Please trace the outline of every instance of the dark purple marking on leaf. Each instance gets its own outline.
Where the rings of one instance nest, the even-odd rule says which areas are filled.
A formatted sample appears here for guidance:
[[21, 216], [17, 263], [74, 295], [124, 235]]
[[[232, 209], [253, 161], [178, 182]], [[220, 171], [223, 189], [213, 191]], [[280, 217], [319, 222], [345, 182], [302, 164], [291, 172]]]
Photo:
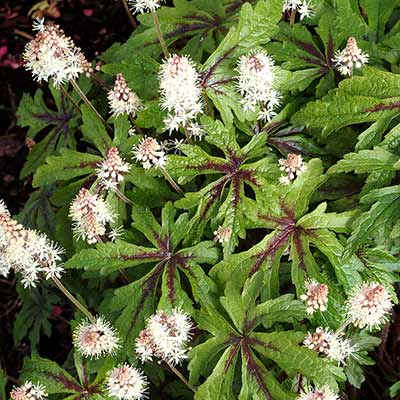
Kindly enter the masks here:
[[255, 0], [235, 0], [237, 1], [232, 1], [232, 2], [226, 9], [226, 13], [232, 13], [234, 12], [243, 5], [243, 4], [248, 3], [252, 4], [255, 3]]
[[205, 205], [204, 208], [201, 213], [201, 219], [205, 219], [208, 212], [211, 208], [214, 203], [220, 199], [223, 192], [223, 190], [227, 182], [231, 179], [230, 176], [225, 176], [210, 189], [210, 196]]
[[208, 83], [207, 86], [207, 88], [213, 89], [216, 93], [223, 94], [223, 91], [216, 88], [215, 86], [223, 85], [231, 82], [235, 80], [234, 78], [225, 78], [227, 79], [222, 79]]
[[287, 39], [295, 44], [316, 58], [320, 60], [325, 61], [324, 56], [319, 49], [314, 46], [314, 44], [290, 37], [287, 36]]
[[305, 61], [310, 64], [316, 65], [322, 68], [327, 66], [325, 62], [320, 60], [321, 59], [317, 59], [310, 57], [298, 57], [301, 59]]
[[304, 258], [305, 255], [304, 252], [300, 235], [301, 235], [301, 233], [305, 232], [304, 230], [300, 228], [295, 230], [293, 236], [293, 240], [299, 260], [299, 266], [301, 270], [305, 271], [306, 269]]
[[364, 110], [361, 112], [377, 112], [386, 110], [390, 110], [398, 108], [400, 108], [400, 101], [396, 101], [398, 102], [395, 102], [387, 104], [383, 104], [383, 103], [376, 105], [373, 107]]
[[208, 81], [214, 72], [218, 65], [228, 58], [231, 53], [237, 48], [237, 44], [230, 49], [223, 55], [217, 58], [217, 59], [211, 67], [203, 74], [202, 79], [202, 83], [201, 83], [204, 88], [208, 88]]
[[167, 267], [167, 278], [168, 296], [173, 307], [175, 304], [175, 287], [174, 283], [176, 270], [176, 264], [173, 262], [168, 262]]
[[247, 342], [243, 340], [242, 347], [243, 353], [245, 357], [246, 361], [246, 365], [250, 374], [252, 375], [256, 382], [259, 387], [268, 400], [273, 400], [262, 378], [263, 373], [260, 368], [255, 361], [253, 357], [253, 354]]
[[258, 338], [254, 337], [248, 337], [247, 341], [249, 345], [257, 345], [262, 347], [268, 350], [271, 350], [277, 352], [280, 350], [270, 342], [266, 342]]
[[146, 300], [157, 287], [157, 283], [164, 268], [165, 262], [160, 262], [151, 275], [142, 283], [141, 287], [143, 292], [139, 301], [132, 316], [130, 325], [126, 339], [127, 340], [130, 333], [136, 324], [139, 313], [142, 309], [146, 301]]
[[281, 151], [285, 153], [289, 153], [304, 154], [310, 156], [315, 156], [319, 154], [317, 154], [307, 150], [297, 142], [293, 140], [283, 140], [276, 137], [268, 137], [267, 142]]
[[150, 252], [146, 253], [141, 253], [133, 255], [117, 255], [113, 258], [119, 259], [122, 259], [126, 261], [133, 260], [157, 259], [161, 260], [166, 257], [165, 256], [165, 252], [156, 251], [153, 253]]
[[226, 373], [232, 364], [233, 361], [241, 345], [241, 341], [240, 338], [237, 338], [236, 342], [232, 345], [231, 344], [229, 355], [224, 367], [224, 373]]
[[334, 66], [334, 62], [333, 64], [332, 59], [334, 56], [334, 50], [335, 44], [331, 35], [330, 33], [329, 36], [327, 46], [327, 62], [330, 68], [333, 68]]
[[246, 311], [246, 314], [243, 326], [243, 334], [246, 336], [253, 330], [257, 323], [257, 319], [253, 318], [255, 319], [250, 320], [248, 319], [248, 315]]
[[67, 389], [73, 391], [78, 392], [82, 392], [86, 389], [84, 389], [73, 381], [69, 379], [64, 375], [61, 373], [57, 374], [53, 374], [49, 372], [45, 372], [44, 374], [46, 377], [59, 383]]

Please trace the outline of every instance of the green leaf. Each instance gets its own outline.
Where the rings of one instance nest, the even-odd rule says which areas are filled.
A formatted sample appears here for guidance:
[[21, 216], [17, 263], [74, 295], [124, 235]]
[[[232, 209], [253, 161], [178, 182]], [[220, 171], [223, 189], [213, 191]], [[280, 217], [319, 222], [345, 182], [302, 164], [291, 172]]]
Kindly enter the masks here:
[[34, 382], [39, 382], [46, 387], [46, 392], [50, 394], [65, 393], [77, 394], [85, 391], [73, 377], [56, 363], [48, 359], [42, 358], [37, 355], [31, 355], [33, 357], [25, 359], [22, 376], [22, 380], [30, 380]]

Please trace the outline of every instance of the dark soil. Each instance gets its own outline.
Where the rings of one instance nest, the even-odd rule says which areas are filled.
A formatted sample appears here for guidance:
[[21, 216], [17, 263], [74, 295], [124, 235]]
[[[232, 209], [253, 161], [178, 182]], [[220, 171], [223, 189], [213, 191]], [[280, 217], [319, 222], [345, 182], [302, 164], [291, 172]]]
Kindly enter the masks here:
[[[36, 1], [11, 0], [0, 3], [0, 74], [2, 85], [0, 96], [0, 198], [4, 199], [13, 214], [21, 210], [29, 195], [31, 188], [29, 179], [24, 182], [19, 180], [19, 174], [24, 162], [28, 149], [25, 143], [25, 130], [17, 126], [16, 111], [23, 92], [34, 93], [39, 85], [31, 80], [31, 75], [22, 69], [21, 54], [31, 32], [32, 19], [27, 15]], [[56, 21], [74, 40], [79, 45], [90, 61], [116, 41], [125, 41], [133, 31], [120, 0], [61, 0], [57, 2], [48, 0], [55, 5], [43, 11], [43, 16]], [[387, 326], [382, 333], [382, 344], [373, 355], [376, 365], [366, 368], [366, 381], [360, 391], [348, 386], [344, 399], [388, 399], [388, 387], [400, 378], [400, 313], [398, 308], [394, 314], [392, 324]], [[23, 357], [31, 352], [28, 340], [14, 345], [12, 330], [15, 315], [21, 307], [22, 301], [18, 298], [15, 288], [15, 279], [0, 279], [0, 365], [7, 373], [11, 384], [16, 383], [22, 366]], [[51, 339], [43, 338], [39, 345], [39, 353], [60, 363], [64, 362], [70, 346], [68, 320], [71, 316], [71, 310], [67, 304], [54, 307], [53, 318], [53, 334]]]

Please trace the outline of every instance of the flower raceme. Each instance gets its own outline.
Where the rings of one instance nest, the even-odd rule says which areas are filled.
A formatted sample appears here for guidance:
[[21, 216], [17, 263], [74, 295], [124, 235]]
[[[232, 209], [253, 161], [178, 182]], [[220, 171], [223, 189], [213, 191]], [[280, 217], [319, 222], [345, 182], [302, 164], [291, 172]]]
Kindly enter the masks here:
[[329, 288], [326, 284], [320, 284], [313, 280], [311, 280], [306, 282], [305, 286], [306, 292], [300, 296], [300, 299], [304, 301], [307, 307], [306, 310], [308, 314], [312, 314], [319, 309], [321, 312], [326, 311], [327, 307]]
[[106, 158], [102, 163], [98, 165], [97, 175], [102, 185], [107, 189], [116, 189], [119, 183], [123, 181], [125, 174], [129, 172], [131, 165], [127, 163], [120, 157], [118, 147], [113, 147], [108, 150]]
[[312, 388], [307, 389], [300, 394], [297, 398], [297, 400], [339, 400], [339, 396], [334, 393], [330, 390], [328, 386], [323, 386], [325, 387], [310, 389]]
[[355, 289], [353, 293], [347, 301], [347, 313], [349, 321], [359, 328], [366, 328], [370, 330], [379, 328], [384, 323], [387, 321], [393, 306], [388, 290], [383, 285], [373, 282], [371, 283], [366, 283]]
[[31, 71], [34, 78], [40, 82], [53, 79], [56, 86], [75, 79], [88, 68], [88, 63], [80, 48], [75, 45], [71, 38], [65, 35], [63, 30], [57, 25], [51, 22], [45, 24], [41, 22], [35, 26], [38, 31], [35, 37], [26, 45], [23, 57], [26, 69]]
[[75, 233], [79, 239], [86, 240], [90, 245], [102, 241], [101, 237], [105, 235], [107, 230], [106, 225], [115, 221], [115, 215], [109, 204], [104, 201], [98, 194], [91, 194], [88, 189], [82, 188], [71, 204], [69, 214], [73, 222], [73, 228]]
[[108, 92], [108, 96], [109, 104], [113, 116], [117, 116], [123, 114], [132, 115], [130, 116], [135, 117], [137, 112], [142, 108], [142, 103], [138, 96], [128, 86], [122, 74], [118, 73], [116, 78], [113, 89]]
[[144, 169], [150, 169], [152, 166], [161, 168], [165, 166], [166, 162], [166, 156], [164, 151], [160, 143], [155, 139], [151, 137], [144, 137], [141, 141], [133, 150], [134, 155], [137, 160], [142, 163]]
[[125, 363], [125, 364], [120, 365], [113, 369], [107, 374], [106, 383], [106, 388], [110, 397], [114, 397], [120, 400], [139, 400], [147, 397], [146, 394], [148, 383], [146, 376], [139, 370]]
[[200, 129], [194, 120], [203, 110], [203, 105], [201, 97], [200, 76], [196, 69], [192, 60], [187, 56], [181, 56], [174, 54], [169, 57], [162, 65], [159, 74], [160, 83], [161, 103], [162, 108], [168, 111], [168, 116], [164, 121], [166, 127], [170, 132], [177, 130], [181, 127], [188, 128], [194, 123], [192, 136], [199, 136], [198, 129]]
[[258, 119], [270, 121], [276, 114], [273, 110], [280, 104], [280, 95], [276, 88], [276, 77], [273, 59], [264, 51], [257, 51], [245, 56], [240, 57], [236, 69], [238, 73], [237, 82], [238, 91], [243, 98], [242, 101], [245, 110], [255, 111], [258, 105], [260, 109]]
[[314, 15], [314, 11], [312, 8], [312, 2], [309, 0], [284, 0], [283, 8], [282, 11], [285, 12], [298, 12], [300, 16], [300, 20], [302, 20], [306, 17], [310, 17], [310, 16]]
[[115, 330], [102, 316], [96, 318], [96, 321], [93, 323], [87, 320], [82, 321], [75, 330], [73, 334], [73, 338], [74, 344], [78, 351], [85, 357], [96, 358], [106, 355], [114, 355], [120, 346], [119, 342], [120, 342]]
[[140, 13], [142, 14], [148, 12], [153, 12], [157, 10], [160, 6], [160, 4], [162, 0], [130, 0], [129, 3], [131, 5], [132, 9], [135, 13]]
[[153, 359], [155, 357], [172, 364], [179, 364], [182, 360], [186, 359], [187, 343], [191, 336], [191, 331], [193, 327], [189, 315], [177, 309], [173, 309], [170, 315], [163, 311], [159, 311], [147, 320], [145, 329], [141, 331], [139, 336], [136, 341], [136, 352], [139, 358], [143, 362]]
[[365, 53], [358, 47], [356, 39], [354, 37], [350, 37], [344, 50], [335, 52], [335, 56], [332, 60], [338, 70], [342, 75], [346, 75], [351, 76], [354, 68], [360, 68], [369, 61], [369, 55]]
[[288, 184], [305, 171], [307, 167], [303, 160], [301, 155], [297, 155], [292, 153], [289, 153], [286, 159], [281, 159], [278, 161], [280, 166], [280, 170], [286, 173], [286, 175], [282, 175], [279, 179], [280, 183], [284, 184]]
[[26, 229], [16, 221], [11, 218], [10, 214], [3, 201], [0, 201], [0, 275], [7, 276], [10, 270], [13, 269], [22, 275], [22, 282], [24, 287], [36, 286], [37, 281], [44, 276], [47, 280], [56, 277], [60, 277], [63, 270], [61, 263], [61, 256], [63, 250], [47, 238], [47, 236], [36, 231]]
[[304, 340], [304, 345], [308, 348], [317, 352], [326, 355], [330, 359], [335, 361], [339, 364], [345, 364], [347, 359], [357, 351], [357, 347], [352, 344], [350, 340], [340, 336], [340, 334], [336, 334], [328, 329], [324, 328], [318, 327], [313, 334], [309, 332]]
[[47, 394], [44, 386], [40, 384], [34, 384], [30, 381], [26, 381], [23, 385], [13, 388], [10, 393], [10, 400], [43, 400], [47, 398]]

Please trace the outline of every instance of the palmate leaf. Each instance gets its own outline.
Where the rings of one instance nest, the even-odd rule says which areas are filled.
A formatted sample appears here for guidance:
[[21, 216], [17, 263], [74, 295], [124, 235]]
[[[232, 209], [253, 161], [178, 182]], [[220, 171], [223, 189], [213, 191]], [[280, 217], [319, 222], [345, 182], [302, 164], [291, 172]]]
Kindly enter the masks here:
[[[224, 316], [211, 307], [203, 307], [198, 316], [198, 326], [212, 335], [204, 342], [193, 348], [189, 355], [190, 361], [189, 366], [191, 383], [197, 384], [203, 375], [206, 379], [199, 387], [194, 399], [210, 400], [219, 399], [232, 400], [237, 398], [245, 400], [258, 399], [290, 400], [296, 398], [296, 393], [290, 392], [291, 382], [298, 373], [319, 385], [328, 384], [333, 390], [337, 390], [336, 379], [343, 380], [343, 372], [326, 359], [319, 358], [317, 353], [299, 345], [304, 338], [305, 333], [288, 330], [263, 333], [254, 331], [262, 322], [263, 318], [268, 316], [269, 304], [275, 300], [276, 312], [273, 317], [269, 316], [271, 324], [285, 320], [285, 312], [297, 312], [297, 321], [305, 316], [304, 306], [289, 295], [255, 305], [264, 281], [263, 272], [259, 271], [248, 280], [242, 291], [233, 280], [226, 285], [225, 296], [220, 299], [224, 310]], [[276, 375], [276, 365], [287, 374], [286, 382], [279, 382]], [[240, 376], [234, 372], [241, 368], [241, 385], [234, 381]], [[210, 362], [214, 367], [213, 371], [209, 371]]]
[[180, 182], [184, 182], [205, 174], [208, 178], [208, 184], [197, 192], [186, 193], [184, 198], [175, 202], [178, 207], [187, 209], [198, 208], [190, 223], [187, 241], [200, 238], [208, 221], [213, 218], [213, 224], [216, 229], [218, 224], [231, 229], [232, 233], [228, 241], [223, 244], [225, 254], [230, 254], [238, 243], [238, 237], [244, 237], [245, 233], [244, 227], [248, 198], [245, 192], [245, 187], [268, 189], [268, 183], [277, 178], [279, 171], [273, 156], [266, 147], [266, 139], [264, 135], [254, 136], [250, 142], [241, 149], [236, 140], [234, 127], [226, 127], [220, 122], [209, 119], [203, 119], [203, 125], [207, 132], [206, 141], [210, 144], [216, 146], [222, 151], [224, 158], [211, 155], [199, 146], [184, 145], [180, 147], [186, 156], [168, 156], [167, 170]]
[[[182, 54], [189, 54], [197, 61], [201, 61], [204, 54], [211, 54], [225, 35], [229, 28], [235, 21], [236, 14], [240, 8], [232, 1], [195, 0], [191, 1], [183, 0], [173, 0], [174, 7], [161, 7], [157, 12], [164, 37], [170, 49], [174, 48], [175, 43], [179, 43]], [[158, 57], [162, 51], [159, 45], [151, 14], [137, 16], [141, 24], [129, 40], [123, 44], [115, 44], [101, 56], [107, 62], [117, 62], [129, 59], [129, 54], [140, 52], [153, 57]], [[184, 44], [182, 49], [182, 41]]]
[[253, 208], [254, 227], [272, 229], [261, 242], [253, 246], [250, 250], [230, 256], [219, 263], [210, 272], [211, 276], [221, 285], [225, 284], [234, 273], [236, 280], [243, 282], [259, 270], [267, 271], [267, 287], [269, 298], [279, 295], [279, 271], [281, 258], [285, 250], [289, 249], [292, 265], [291, 270], [293, 282], [296, 286], [298, 293], [303, 291], [304, 281], [308, 276], [320, 281], [326, 280], [321, 271], [310, 249], [311, 245], [318, 248], [329, 260], [338, 281], [344, 288], [346, 292], [350, 291], [354, 285], [361, 282], [359, 271], [364, 267], [358, 257], [352, 256], [347, 263], [342, 263], [341, 256], [344, 249], [334, 232], [350, 232], [350, 221], [354, 218], [354, 212], [337, 213], [326, 213], [326, 203], [322, 203], [313, 211], [307, 214], [311, 197], [320, 185], [326, 180], [321, 161], [313, 158], [308, 164], [307, 171], [302, 174], [288, 187], [284, 187], [285, 192], [276, 207], [267, 206], [268, 212], [264, 213], [261, 206]]
[[[75, 255], [65, 263], [67, 268], [76, 268], [107, 275], [120, 268], [125, 269], [129, 273], [133, 267], [140, 268], [139, 273], [140, 278], [133, 282], [116, 290], [113, 298], [103, 307], [119, 316], [115, 324], [125, 339], [125, 344], [129, 350], [133, 350], [134, 342], [143, 325], [145, 319], [155, 310], [157, 303], [159, 307], [166, 310], [179, 307], [191, 313], [193, 312], [193, 302], [204, 304], [213, 304], [216, 287], [200, 266], [200, 264], [208, 264], [213, 265], [218, 259], [219, 254], [213, 242], [205, 241], [191, 247], [182, 247], [182, 242], [187, 233], [188, 215], [184, 214], [177, 216], [177, 210], [168, 202], [162, 210], [160, 225], [149, 209], [135, 205], [132, 209], [133, 227], [145, 236], [149, 243], [148, 247], [140, 246], [119, 240], [115, 243], [108, 243], [98, 244], [95, 249], [85, 249]], [[157, 294], [161, 288], [161, 297]], [[136, 273], [134, 268], [132, 275]]]
[[27, 161], [21, 173], [21, 177], [24, 178], [34, 172], [38, 167], [44, 163], [47, 156], [57, 153], [61, 148], [66, 147], [72, 149], [76, 148], [76, 141], [74, 135], [78, 126], [78, 114], [69, 101], [61, 92], [50, 85], [49, 87], [55, 104], [56, 110], [48, 108], [43, 98], [43, 91], [39, 88], [33, 97], [25, 93], [22, 98], [17, 111], [18, 119], [18, 124], [22, 127], [29, 127], [27, 135], [28, 138], [34, 139], [43, 131], [50, 126], [51, 128], [44, 138], [32, 148], [28, 155]]
[[309, 103], [292, 116], [291, 122], [296, 125], [305, 125], [310, 128], [322, 129], [322, 136], [327, 136], [339, 129], [349, 125], [376, 121], [382, 118], [391, 118], [399, 114], [400, 102], [400, 79], [398, 75], [388, 72], [381, 71], [370, 67], [363, 68], [363, 76], [355, 76], [350, 79], [343, 80], [339, 85], [339, 87], [320, 100]]
[[44, 386], [47, 393], [51, 395], [56, 394], [63, 394], [63, 399], [73, 399], [77, 400], [82, 399], [105, 399], [108, 397], [103, 394], [104, 390], [104, 381], [106, 373], [114, 366], [115, 362], [112, 358], [103, 359], [97, 366], [97, 373], [95, 379], [91, 382], [91, 374], [87, 366], [87, 363], [83, 363], [79, 355], [74, 356], [75, 366], [77, 374], [79, 378], [79, 382], [71, 375], [56, 363], [50, 360], [41, 357], [34, 353], [31, 357], [24, 360], [24, 367], [21, 379], [23, 381], [29, 380], [35, 383], [38, 382]]

